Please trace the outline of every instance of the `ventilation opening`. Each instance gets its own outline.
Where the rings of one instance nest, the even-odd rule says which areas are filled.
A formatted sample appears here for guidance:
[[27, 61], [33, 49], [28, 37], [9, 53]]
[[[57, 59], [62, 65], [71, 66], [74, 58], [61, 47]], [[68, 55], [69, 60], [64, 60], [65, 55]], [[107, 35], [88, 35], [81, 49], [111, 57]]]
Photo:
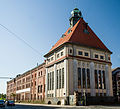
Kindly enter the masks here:
[[51, 101], [48, 101], [48, 104], [51, 104]]
[[57, 105], [61, 105], [61, 101], [59, 101], [58, 100]]

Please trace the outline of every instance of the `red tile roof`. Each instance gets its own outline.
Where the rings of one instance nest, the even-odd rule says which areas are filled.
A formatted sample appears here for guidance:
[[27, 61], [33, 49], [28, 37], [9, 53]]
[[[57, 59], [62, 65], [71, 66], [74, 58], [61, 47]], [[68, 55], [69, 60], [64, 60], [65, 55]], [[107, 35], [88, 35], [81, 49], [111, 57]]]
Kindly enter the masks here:
[[91, 47], [96, 48], [107, 51], [111, 52], [103, 43], [91, 29], [88, 25], [87, 27], [87, 31], [88, 29], [89, 34], [85, 33], [84, 30], [86, 28], [85, 25], [86, 23], [83, 19], [82, 17], [74, 26], [75, 27], [71, 28], [71, 31], [68, 35], [68, 32], [70, 29], [69, 27], [68, 30], [64, 33], [64, 37], [61, 37], [57, 42], [51, 49], [49, 52], [49, 53], [61, 45], [67, 42], [79, 44], [79, 45]]

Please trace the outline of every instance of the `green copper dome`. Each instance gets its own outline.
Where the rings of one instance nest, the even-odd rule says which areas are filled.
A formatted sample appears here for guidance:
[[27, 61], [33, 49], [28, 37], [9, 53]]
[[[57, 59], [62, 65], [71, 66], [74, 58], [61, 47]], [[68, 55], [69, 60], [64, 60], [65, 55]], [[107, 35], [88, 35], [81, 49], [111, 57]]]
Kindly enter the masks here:
[[71, 13], [71, 14], [76, 13], [81, 13], [78, 8], [75, 8]]
[[81, 17], [82, 19], [82, 14], [80, 10], [78, 8], [74, 8], [76, 9], [73, 9], [72, 13], [71, 11], [71, 16], [69, 20], [70, 20], [70, 27], [73, 27], [77, 22]]

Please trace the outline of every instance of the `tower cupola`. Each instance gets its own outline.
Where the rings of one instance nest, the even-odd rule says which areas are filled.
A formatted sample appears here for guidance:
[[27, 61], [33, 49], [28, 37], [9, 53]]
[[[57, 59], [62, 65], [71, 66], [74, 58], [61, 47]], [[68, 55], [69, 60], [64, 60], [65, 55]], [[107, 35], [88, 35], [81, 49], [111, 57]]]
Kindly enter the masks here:
[[80, 12], [78, 8], [76, 8], [71, 12], [71, 16], [69, 20], [70, 22], [70, 27], [72, 28], [82, 16], [81, 10]]

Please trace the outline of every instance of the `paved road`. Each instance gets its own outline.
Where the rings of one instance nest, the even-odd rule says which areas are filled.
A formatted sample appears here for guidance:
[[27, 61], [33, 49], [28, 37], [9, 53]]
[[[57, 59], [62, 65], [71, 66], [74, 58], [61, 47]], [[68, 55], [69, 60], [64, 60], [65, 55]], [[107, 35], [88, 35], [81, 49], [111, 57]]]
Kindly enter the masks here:
[[17, 106], [14, 106], [10, 107], [12, 106], [7, 106], [4, 108], [0, 108], [1, 109], [120, 109], [120, 106], [88, 106], [84, 107], [86, 106], [82, 107], [84, 106], [80, 107], [82, 106], [77, 107], [73, 106], [75, 107], [69, 106], [64, 106], [66, 107], [62, 106], [63, 107], [59, 106], [46, 106], [38, 105], [34, 105], [20, 104], [15, 105]]

